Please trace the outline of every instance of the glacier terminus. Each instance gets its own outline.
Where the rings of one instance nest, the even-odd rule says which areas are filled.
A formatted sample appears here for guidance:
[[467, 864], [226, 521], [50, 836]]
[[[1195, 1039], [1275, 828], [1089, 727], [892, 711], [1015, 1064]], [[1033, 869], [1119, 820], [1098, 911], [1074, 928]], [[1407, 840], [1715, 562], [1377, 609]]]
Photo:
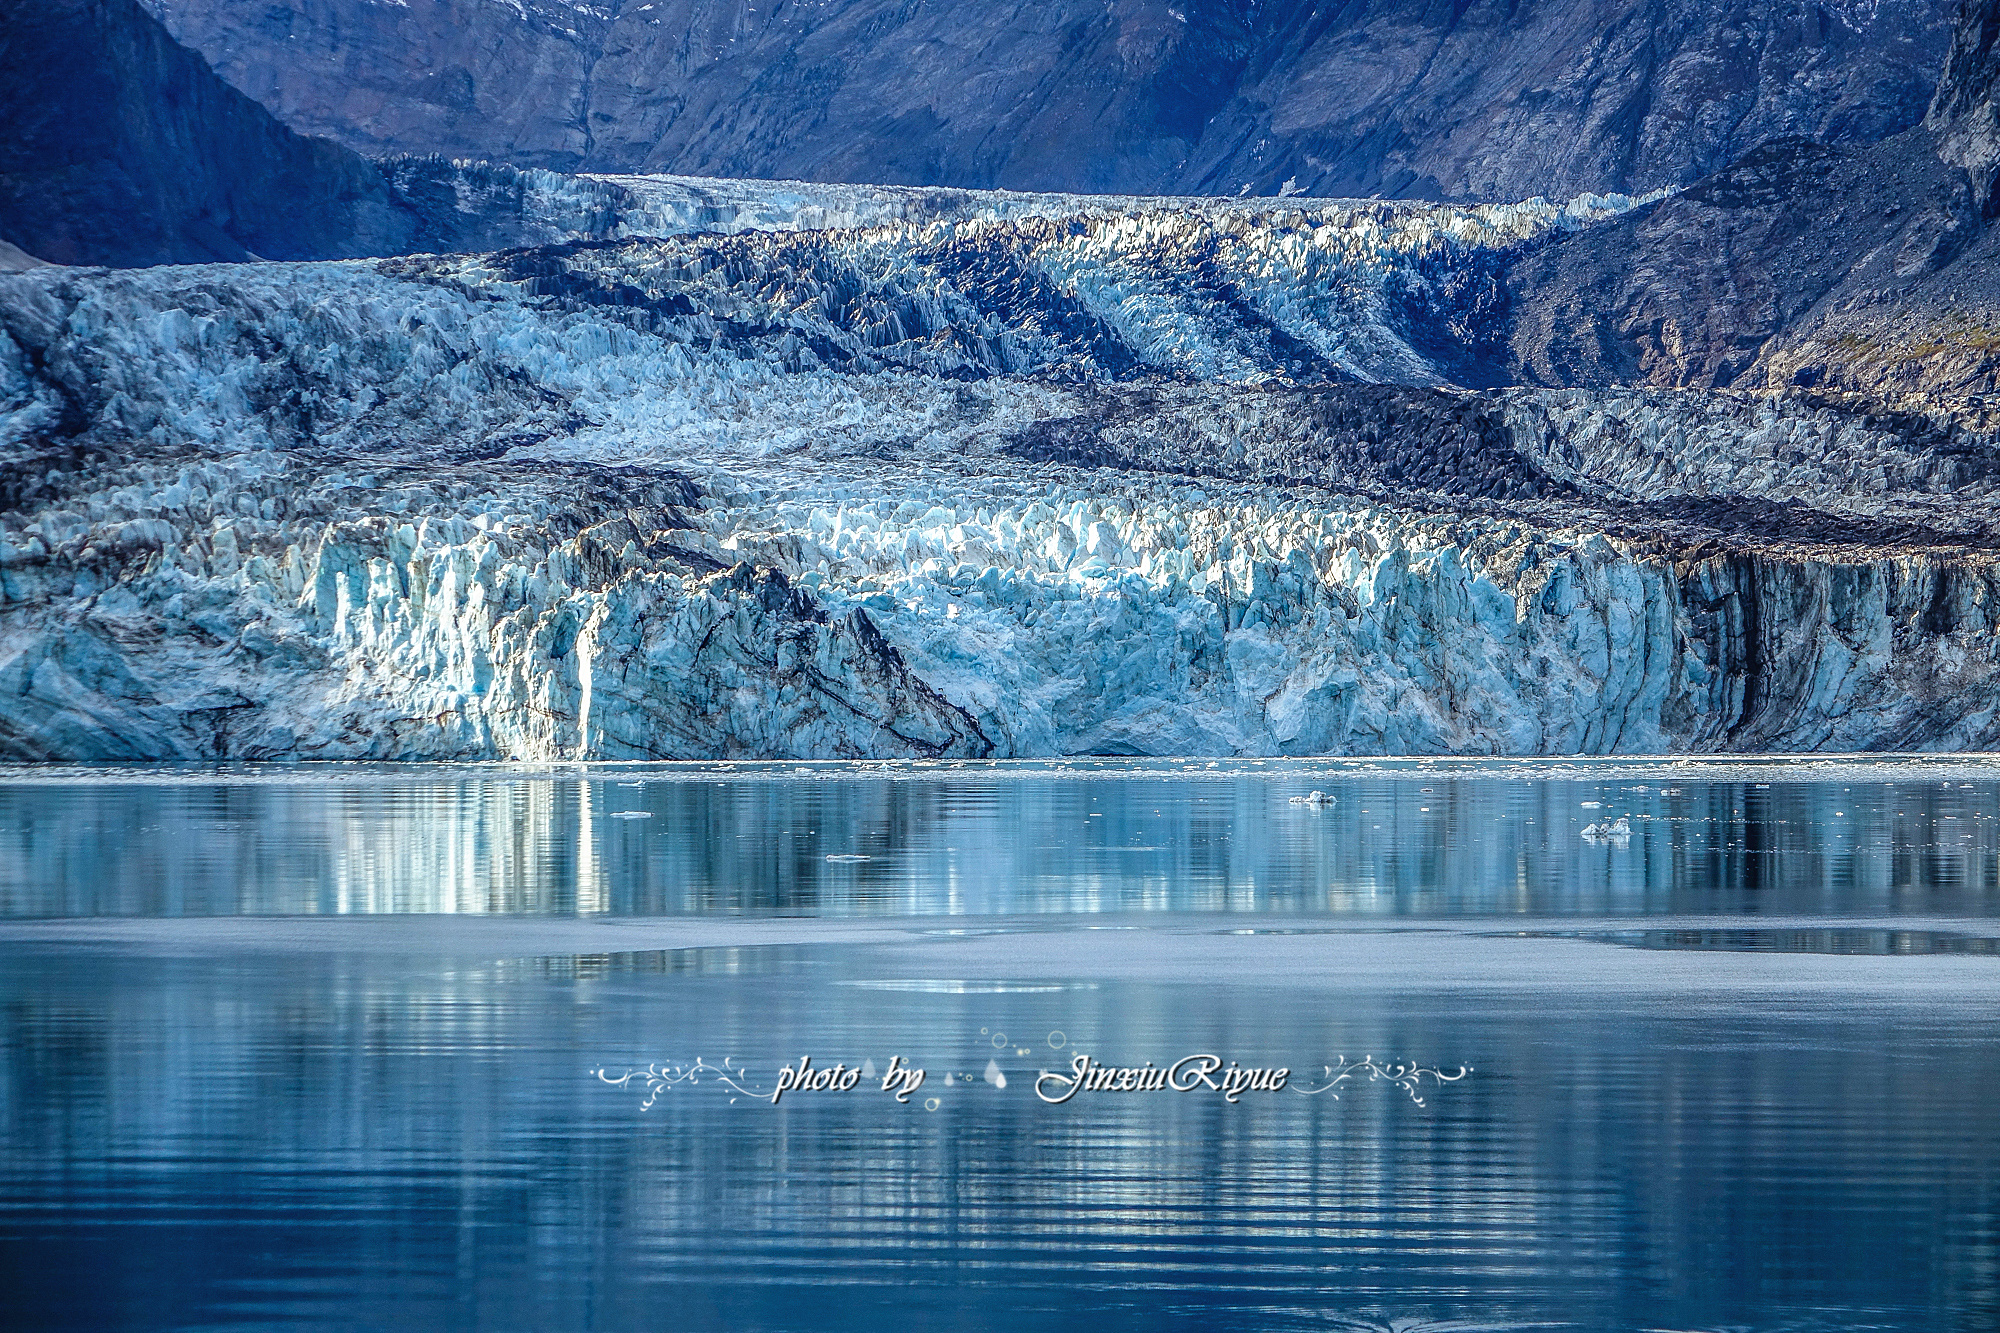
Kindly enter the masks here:
[[120, 270], [32, 266], [0, 279], [0, 754], [11, 760], [804, 758], [1104, 755], [1534, 754], [1983, 748], [1998, 741], [1993, 511], [2000, 443], [1980, 406], [1896, 415], [1828, 393], [1468, 385], [1499, 259], [1620, 217], [1649, 198], [1487, 205], [1283, 199], [1177, 200], [557, 175], [434, 165], [499, 242], [479, 254]]

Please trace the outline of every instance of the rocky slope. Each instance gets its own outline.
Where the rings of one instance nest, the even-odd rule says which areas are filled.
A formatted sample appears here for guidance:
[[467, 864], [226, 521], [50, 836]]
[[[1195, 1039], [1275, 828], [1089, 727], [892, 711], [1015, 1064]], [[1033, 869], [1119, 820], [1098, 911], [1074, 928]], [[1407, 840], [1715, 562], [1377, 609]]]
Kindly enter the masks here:
[[[1427, 348], [1487, 257], [1564, 236], [1583, 219], [1556, 209], [1309, 204], [1110, 209], [1080, 198], [1017, 218], [933, 217], [827, 231], [759, 230], [567, 243], [448, 258], [111, 272], [40, 268], [0, 280], [0, 753], [15, 759], [1050, 755], [1068, 753], [1518, 753], [1754, 749], [1978, 748], [2000, 742], [1998, 432], [1981, 410], [1893, 416], [1821, 400], [1690, 391], [1463, 390]], [[738, 184], [732, 193], [772, 228], [786, 192]], [[836, 194], [811, 205], [816, 219], [866, 201]]]
[[1926, 118], [1926, 128], [1936, 137], [1938, 154], [1945, 161], [1968, 170], [1976, 204], [1986, 218], [2000, 215], [2000, 195], [1996, 195], [1996, 180], [2000, 180], [2000, 83], [2000, 9], [1979, 0], [1967, 0], [1958, 16], [1949, 53]]
[[1940, 162], [1921, 128], [1861, 151], [1842, 151], [1798, 139], [1774, 142], [1674, 197], [1638, 210], [1591, 234], [1523, 256], [1509, 267], [1510, 357], [1514, 374], [1533, 383], [1572, 385], [1643, 383], [1697, 387], [1823, 385], [1869, 390], [1928, 389], [1980, 392], [1993, 388], [1991, 358], [1953, 366], [1924, 354], [1894, 365], [1875, 352], [1904, 311], [1935, 305], [1939, 288], [1978, 287], [1980, 295], [1961, 313], [1982, 323], [1994, 305], [1987, 240], [1965, 173]]
[[1861, 147], [1921, 121], [1947, 41], [1954, 0], [1455, 0], [1123, 0], [1020, 5], [858, 0], [310, 0], [248, 12], [229, 0], [146, 0], [179, 38], [288, 124], [373, 154], [434, 153], [558, 169], [1163, 194], [1275, 194], [1290, 180], [1306, 194], [1481, 199], [1642, 190], [1691, 182], [1773, 138], [1793, 135]]
[[132, 264], [397, 253], [413, 242], [415, 221], [374, 165], [334, 143], [299, 136], [216, 76], [199, 57], [179, 46], [135, 0], [0, 0], [0, 222], [0, 238], [46, 261], [68, 264]]
[[2000, 142], [1995, 96], [2000, 7], [1989, 0], [1966, 0], [1925, 125], [1862, 148], [1841, 148], [1802, 139], [1775, 140], [1682, 192], [1508, 262], [1501, 303], [1510, 311], [1506, 378], [1564, 386], [1630, 384], [1829, 389], [1893, 398], [1909, 394], [1988, 394], [2000, 387], [2000, 237], [1993, 223]]

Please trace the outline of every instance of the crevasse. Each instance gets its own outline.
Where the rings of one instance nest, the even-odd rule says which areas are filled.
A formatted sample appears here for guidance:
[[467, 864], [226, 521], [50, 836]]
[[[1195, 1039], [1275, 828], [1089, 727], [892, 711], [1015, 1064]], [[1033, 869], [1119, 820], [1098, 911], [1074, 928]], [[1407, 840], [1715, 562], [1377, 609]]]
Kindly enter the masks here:
[[[1996, 740], [1992, 548], [1977, 538], [1998, 467], [1984, 437], [1938, 442], [1827, 403], [1655, 391], [1458, 390], [1411, 322], [1485, 256], [1629, 203], [1459, 208], [1296, 201], [1172, 207], [1159, 201], [923, 202], [859, 187], [740, 188], [759, 228], [554, 243], [496, 254], [354, 263], [32, 273], [0, 280], [0, 756], [26, 760], [236, 758], [612, 758], [1467, 753], [1978, 748]], [[624, 183], [660, 217], [676, 183]]]

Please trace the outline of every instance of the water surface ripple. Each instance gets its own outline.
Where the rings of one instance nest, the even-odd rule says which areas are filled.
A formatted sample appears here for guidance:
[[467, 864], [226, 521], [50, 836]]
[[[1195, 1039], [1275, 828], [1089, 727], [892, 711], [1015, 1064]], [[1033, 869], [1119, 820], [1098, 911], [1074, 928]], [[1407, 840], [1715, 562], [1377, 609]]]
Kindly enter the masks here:
[[[1038, 770], [342, 770], [337, 773], [7, 774], [0, 782], [0, 1303], [8, 1329], [979, 1330], [1992, 1330], [2000, 1315], [2000, 776], [1971, 764], [1653, 765], [1612, 766], [1052, 766]], [[1296, 1075], [1292, 1087], [1231, 1102], [1203, 1090], [1037, 1097], [1037, 1077], [1083, 1055], [1114, 1066], [1163, 1065], [1197, 1052]], [[927, 1071], [908, 1104], [872, 1088], [756, 1099], [798, 1057], [885, 1069], [896, 1056]], [[1360, 1077], [1310, 1096], [1330, 1065], [1367, 1058], [1440, 1070], [1407, 1086]], [[658, 1088], [619, 1075], [701, 1061], [739, 1071], [746, 1093], [708, 1075]], [[1623, 814], [1628, 837], [1582, 836]]]

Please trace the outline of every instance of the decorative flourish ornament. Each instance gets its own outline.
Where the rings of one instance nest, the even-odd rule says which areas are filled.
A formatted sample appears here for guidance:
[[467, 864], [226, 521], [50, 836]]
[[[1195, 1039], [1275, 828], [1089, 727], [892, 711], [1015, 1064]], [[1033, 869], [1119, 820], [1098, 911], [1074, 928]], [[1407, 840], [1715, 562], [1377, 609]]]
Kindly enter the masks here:
[[1419, 1091], [1422, 1078], [1429, 1076], [1439, 1084], [1459, 1081], [1473, 1071], [1470, 1066], [1460, 1066], [1457, 1073], [1446, 1074], [1435, 1068], [1390, 1061], [1376, 1062], [1370, 1054], [1359, 1061], [1350, 1061], [1344, 1055], [1336, 1057], [1337, 1064], [1324, 1066], [1322, 1076], [1311, 1086], [1294, 1086], [1293, 1090], [1309, 1097], [1329, 1092], [1337, 1101], [1340, 1095], [1336, 1088], [1365, 1075], [1368, 1082], [1385, 1081], [1402, 1088], [1418, 1106], [1427, 1104]]
[[760, 1100], [775, 1101], [776, 1090], [758, 1090], [745, 1084], [749, 1076], [748, 1071], [732, 1059], [725, 1059], [720, 1066], [710, 1064], [698, 1056], [691, 1064], [650, 1064], [642, 1069], [631, 1070], [617, 1077], [610, 1076], [602, 1067], [593, 1071], [603, 1082], [614, 1086], [629, 1087], [636, 1083], [647, 1091], [640, 1107], [641, 1111], [649, 1110], [661, 1093], [682, 1083], [698, 1084], [703, 1074], [739, 1093]]

